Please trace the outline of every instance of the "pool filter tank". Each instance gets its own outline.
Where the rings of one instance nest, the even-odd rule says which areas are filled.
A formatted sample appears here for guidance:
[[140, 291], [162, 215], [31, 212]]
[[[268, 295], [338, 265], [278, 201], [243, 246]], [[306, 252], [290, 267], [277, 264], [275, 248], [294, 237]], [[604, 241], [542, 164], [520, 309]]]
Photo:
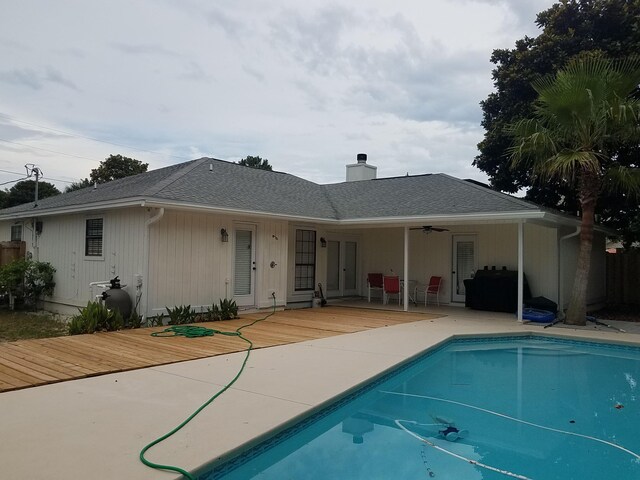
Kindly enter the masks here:
[[127, 320], [130, 318], [132, 310], [132, 302], [128, 293], [124, 289], [123, 291], [118, 275], [116, 277], [110, 280], [111, 286], [109, 289], [102, 293], [102, 297], [105, 304], [109, 309], [119, 311], [123, 319]]

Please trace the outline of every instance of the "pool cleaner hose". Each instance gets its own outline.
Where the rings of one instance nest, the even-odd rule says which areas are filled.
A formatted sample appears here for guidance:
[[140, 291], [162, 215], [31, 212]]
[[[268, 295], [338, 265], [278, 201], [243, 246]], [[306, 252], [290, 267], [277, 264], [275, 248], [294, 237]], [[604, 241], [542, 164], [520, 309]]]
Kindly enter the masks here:
[[174, 336], [185, 336], [190, 337], [211, 336], [218, 334], [229, 336], [235, 336], [246, 342], [248, 346], [245, 351], [245, 356], [240, 368], [234, 378], [198, 408], [181, 423], [172, 430], [146, 445], [140, 452], [139, 458], [142, 463], [151, 468], [159, 470], [171, 471], [179, 473], [189, 480], [196, 480], [196, 478], [187, 471], [177, 466], [160, 464], [151, 461], [145, 458], [146, 452], [154, 446], [164, 441], [179, 431], [198, 415], [203, 410], [233, 385], [239, 378], [243, 372], [249, 359], [254, 344], [242, 334], [242, 330], [267, 319], [275, 313], [276, 303], [275, 295], [272, 295], [273, 299], [273, 304], [272, 311], [267, 315], [252, 322], [241, 326], [234, 331], [225, 332], [197, 326], [192, 327], [186, 326], [179, 326], [170, 327], [164, 331], [152, 335], [157, 337]]

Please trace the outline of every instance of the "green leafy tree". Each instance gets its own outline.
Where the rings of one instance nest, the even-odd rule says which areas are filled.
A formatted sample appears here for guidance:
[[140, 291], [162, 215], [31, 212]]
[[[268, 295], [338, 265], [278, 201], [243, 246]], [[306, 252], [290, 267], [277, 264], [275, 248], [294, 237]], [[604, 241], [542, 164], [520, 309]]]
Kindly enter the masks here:
[[[9, 207], [26, 203], [33, 202], [35, 198], [35, 180], [25, 180], [17, 183], [10, 189], [7, 192], [6, 207]], [[38, 198], [39, 200], [62, 193], [53, 184], [43, 181], [38, 181]]]
[[[600, 52], [613, 59], [626, 57], [632, 52], [640, 52], [640, 0], [563, 0], [538, 14], [536, 23], [542, 32], [535, 38], [527, 37], [517, 41], [513, 49], [495, 49], [490, 60], [496, 65], [493, 74], [495, 90], [481, 103], [483, 111], [482, 125], [487, 132], [478, 146], [480, 152], [473, 163], [488, 175], [492, 188], [511, 193], [526, 189], [526, 198], [539, 204], [574, 214], [579, 208], [576, 185], [559, 178], [551, 179], [543, 183], [539, 182], [526, 164], [511, 165], [508, 150], [512, 141], [507, 128], [513, 122], [534, 115], [537, 94], [531, 83], [542, 76], [555, 73], [582, 52]], [[616, 192], [604, 192], [598, 204], [599, 221], [621, 232], [626, 246], [640, 236], [629, 227], [629, 218], [640, 218], [640, 210], [636, 202]], [[635, 165], [640, 154], [639, 145], [623, 139], [614, 144], [605, 140], [607, 149], [620, 165]]]
[[595, 55], [584, 55], [570, 63], [555, 75], [546, 76], [534, 82], [532, 86], [538, 97], [534, 105], [534, 116], [518, 121], [510, 129], [514, 136], [513, 146], [510, 151], [515, 165], [524, 166], [534, 179], [554, 179], [576, 190], [581, 213], [580, 245], [576, 271], [570, 303], [565, 321], [569, 324], [582, 325], [586, 324], [586, 295], [588, 283], [596, 206], [603, 191], [616, 191], [633, 198], [636, 203], [640, 197], [640, 168], [628, 166], [620, 162], [615, 145], [619, 142], [640, 143], [640, 101], [632, 95], [640, 83], [640, 57], [614, 61]]
[[84, 179], [72, 183], [65, 188], [65, 193], [68, 193], [73, 191], [78, 190], [91, 186], [91, 182], [88, 178], [84, 178]]
[[236, 163], [244, 166], [271, 171], [273, 170], [267, 159], [263, 159], [259, 156], [247, 156]]
[[99, 167], [91, 170], [90, 177], [90, 184], [97, 183], [105, 183], [114, 180], [146, 172], [148, 168], [148, 163], [142, 163], [141, 161], [118, 154], [119, 155], [111, 155], [100, 163]]

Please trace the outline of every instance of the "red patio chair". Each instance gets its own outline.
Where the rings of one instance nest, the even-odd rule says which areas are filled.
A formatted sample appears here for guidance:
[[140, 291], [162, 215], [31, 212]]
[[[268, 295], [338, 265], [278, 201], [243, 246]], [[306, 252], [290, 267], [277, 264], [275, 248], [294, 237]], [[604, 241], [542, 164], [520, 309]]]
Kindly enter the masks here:
[[388, 276], [384, 275], [383, 278], [383, 304], [387, 304], [389, 295], [397, 295], [398, 299], [399, 306], [401, 302], [400, 287], [400, 280], [398, 276]]
[[436, 302], [439, 307], [439, 293], [441, 289], [442, 285], [442, 276], [431, 276], [429, 283], [425, 288], [425, 308], [427, 305], [428, 295], [436, 295]]
[[371, 300], [371, 290], [383, 290], [383, 273], [368, 273], [367, 276], [368, 300], [369, 303]]

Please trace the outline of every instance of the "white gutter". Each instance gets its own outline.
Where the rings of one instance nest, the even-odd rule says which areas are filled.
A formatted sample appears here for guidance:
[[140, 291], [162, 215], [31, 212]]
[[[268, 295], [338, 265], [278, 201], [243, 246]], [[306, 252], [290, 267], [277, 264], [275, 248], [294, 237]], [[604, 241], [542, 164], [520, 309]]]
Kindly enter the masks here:
[[143, 291], [145, 299], [144, 306], [143, 318], [146, 318], [149, 305], [149, 295], [150, 289], [149, 287], [150, 281], [149, 277], [150, 273], [150, 226], [161, 220], [165, 212], [165, 208], [160, 208], [154, 216], [146, 220], [144, 233], [145, 237], [145, 244], [144, 267], [145, 274], [143, 281], [146, 286]]
[[564, 281], [563, 277], [564, 273], [562, 266], [563, 265], [562, 258], [562, 242], [566, 240], [575, 236], [579, 235], [581, 231], [581, 227], [579, 225], [574, 232], [561, 237], [558, 242], [558, 319], [564, 319]]

